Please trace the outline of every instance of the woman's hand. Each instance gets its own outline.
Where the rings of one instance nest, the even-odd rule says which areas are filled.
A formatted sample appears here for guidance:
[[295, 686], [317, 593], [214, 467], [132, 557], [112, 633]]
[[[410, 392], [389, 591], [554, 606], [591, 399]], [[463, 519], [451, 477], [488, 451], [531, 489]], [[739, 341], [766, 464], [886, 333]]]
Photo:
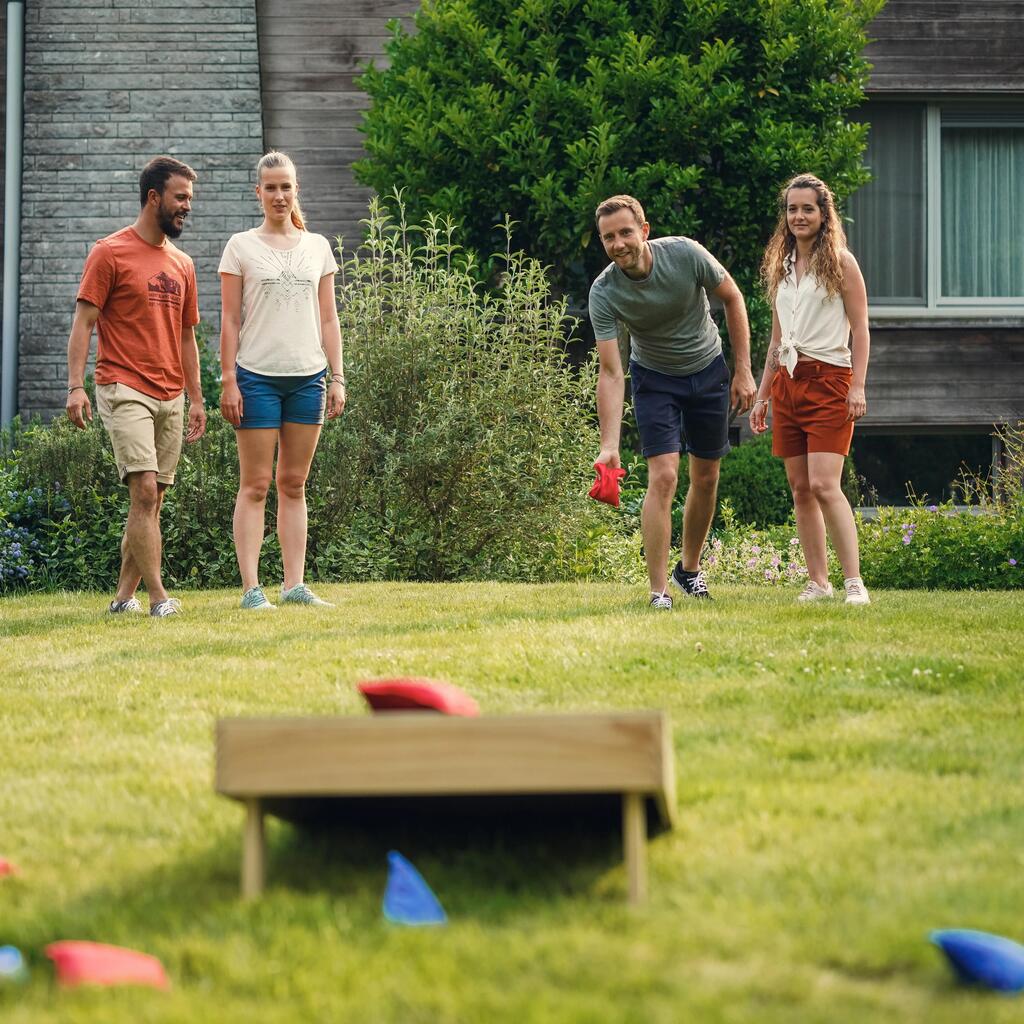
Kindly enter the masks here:
[[346, 393], [344, 385], [338, 381], [334, 381], [329, 384], [327, 395], [327, 400], [326, 419], [333, 419], [339, 417], [342, 413], [344, 409], [346, 400]]
[[225, 379], [222, 384], [220, 406], [222, 414], [225, 420], [235, 427], [239, 427], [241, 422], [243, 406], [241, 394], [236, 381]]
[[761, 434], [765, 432], [767, 428], [766, 420], [769, 404], [768, 399], [757, 399], [752, 406], [749, 417], [749, 421], [751, 429], [754, 434]]
[[864, 386], [851, 383], [847, 397], [848, 414], [847, 419], [855, 421], [864, 416], [866, 412], [866, 399]]

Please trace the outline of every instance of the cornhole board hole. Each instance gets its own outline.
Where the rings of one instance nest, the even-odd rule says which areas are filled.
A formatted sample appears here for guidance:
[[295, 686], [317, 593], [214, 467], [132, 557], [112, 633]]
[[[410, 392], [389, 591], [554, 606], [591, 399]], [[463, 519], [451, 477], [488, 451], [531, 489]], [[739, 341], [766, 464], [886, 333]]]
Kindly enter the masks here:
[[263, 890], [265, 878], [264, 814], [307, 823], [332, 804], [335, 822], [345, 820], [346, 809], [365, 811], [378, 801], [386, 804], [400, 798], [422, 801], [442, 799], [457, 810], [483, 798], [546, 801], [554, 797], [584, 800], [602, 797], [620, 804], [629, 903], [638, 904], [646, 899], [646, 835], [675, 825], [675, 781], [670, 724], [662, 712], [631, 712], [452, 717], [416, 712], [396, 712], [365, 718], [234, 718], [218, 720], [216, 732], [216, 792], [242, 802], [246, 808], [241, 878], [242, 896], [251, 899]]

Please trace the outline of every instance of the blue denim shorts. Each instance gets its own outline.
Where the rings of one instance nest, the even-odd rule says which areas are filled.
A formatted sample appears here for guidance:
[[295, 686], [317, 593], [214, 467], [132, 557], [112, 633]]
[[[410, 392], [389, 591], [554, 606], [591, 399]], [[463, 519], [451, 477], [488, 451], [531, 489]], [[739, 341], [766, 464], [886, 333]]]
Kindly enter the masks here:
[[279, 428], [283, 422], [323, 425], [326, 402], [326, 368], [310, 376], [271, 376], [256, 373], [236, 365], [236, 377], [242, 400], [242, 417], [239, 429]]
[[699, 458], [716, 459], [726, 456], [731, 448], [728, 438], [730, 391], [730, 373], [723, 357], [719, 354], [708, 366], [694, 374], [683, 376], [669, 375], [643, 367], [634, 361], [630, 362], [632, 393], [644, 458], [683, 451], [682, 438], [685, 434], [685, 451]]

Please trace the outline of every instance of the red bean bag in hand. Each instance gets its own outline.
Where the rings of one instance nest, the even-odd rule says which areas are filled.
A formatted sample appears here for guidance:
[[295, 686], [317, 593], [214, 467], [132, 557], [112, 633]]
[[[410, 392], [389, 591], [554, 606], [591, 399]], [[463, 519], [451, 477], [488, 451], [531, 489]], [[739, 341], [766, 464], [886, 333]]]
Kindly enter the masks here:
[[141, 985], [164, 989], [169, 988], [169, 982], [163, 967], [158, 959], [150, 955], [126, 948], [86, 941], [59, 941], [46, 946], [45, 953], [55, 964], [58, 983], [67, 987], [89, 984], [105, 986], [124, 985]]
[[614, 469], [603, 463], [595, 462], [594, 466], [596, 473], [596, 479], [588, 494], [596, 500], [618, 507], [620, 503], [620, 490], [619, 481], [627, 475], [625, 470], [620, 468]]
[[453, 685], [415, 677], [360, 682], [357, 687], [374, 711], [414, 710], [438, 712], [449, 715], [472, 717], [479, 716], [479, 708], [476, 702], [463, 691]]

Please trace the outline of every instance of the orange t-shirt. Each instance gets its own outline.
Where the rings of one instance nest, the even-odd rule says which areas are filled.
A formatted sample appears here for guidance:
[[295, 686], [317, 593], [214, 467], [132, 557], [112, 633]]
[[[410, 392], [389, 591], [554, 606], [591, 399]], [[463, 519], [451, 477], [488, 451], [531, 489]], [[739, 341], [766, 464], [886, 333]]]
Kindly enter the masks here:
[[95, 379], [98, 384], [121, 383], [159, 400], [172, 400], [182, 393], [184, 382], [181, 358], [181, 332], [199, 322], [195, 273], [192, 259], [166, 239], [162, 247], [149, 244], [130, 226], [96, 242], [87, 258], [77, 298], [100, 308]]

